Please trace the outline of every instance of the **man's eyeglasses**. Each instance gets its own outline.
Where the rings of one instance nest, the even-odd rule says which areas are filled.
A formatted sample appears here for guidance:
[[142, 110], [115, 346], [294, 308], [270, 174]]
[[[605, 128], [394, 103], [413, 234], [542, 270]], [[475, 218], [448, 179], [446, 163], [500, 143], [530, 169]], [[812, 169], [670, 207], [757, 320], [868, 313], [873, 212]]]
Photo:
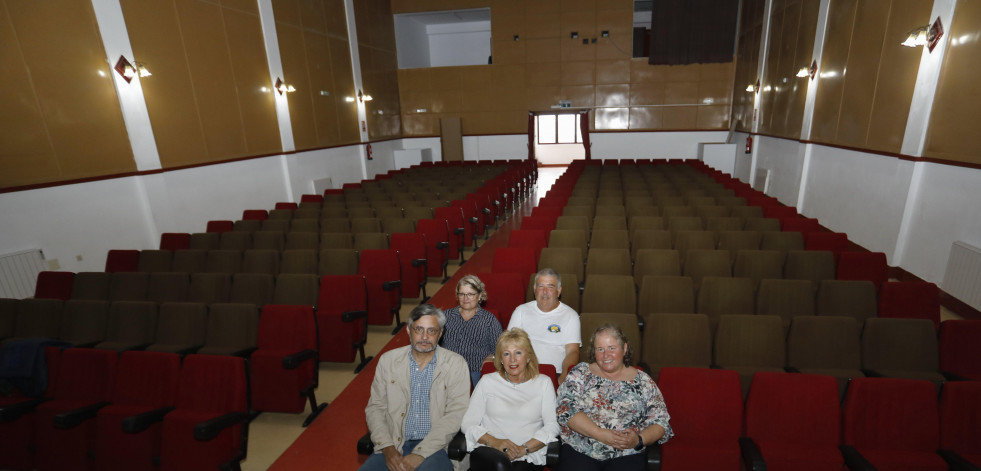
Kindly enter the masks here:
[[480, 294], [478, 293], [470, 293], [458, 292], [455, 294], [459, 297], [460, 297], [468, 299], [472, 299], [478, 296]]
[[420, 336], [424, 334], [428, 334], [430, 336], [435, 336], [440, 332], [440, 328], [433, 327], [425, 328], [421, 326], [415, 326], [411, 329], [416, 335]]

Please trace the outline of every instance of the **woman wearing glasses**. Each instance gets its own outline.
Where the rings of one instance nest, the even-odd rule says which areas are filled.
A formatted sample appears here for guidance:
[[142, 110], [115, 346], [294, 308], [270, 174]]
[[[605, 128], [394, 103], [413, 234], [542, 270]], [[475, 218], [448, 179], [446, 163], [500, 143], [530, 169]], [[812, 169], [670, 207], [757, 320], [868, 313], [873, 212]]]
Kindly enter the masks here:
[[503, 330], [498, 320], [491, 312], [480, 308], [480, 302], [488, 299], [484, 284], [477, 276], [467, 275], [460, 279], [455, 290], [459, 305], [445, 311], [446, 319], [445, 332], [441, 341], [442, 346], [463, 356], [467, 361], [471, 377], [471, 385], [475, 386], [480, 377], [481, 366], [485, 362], [492, 362], [498, 338]]

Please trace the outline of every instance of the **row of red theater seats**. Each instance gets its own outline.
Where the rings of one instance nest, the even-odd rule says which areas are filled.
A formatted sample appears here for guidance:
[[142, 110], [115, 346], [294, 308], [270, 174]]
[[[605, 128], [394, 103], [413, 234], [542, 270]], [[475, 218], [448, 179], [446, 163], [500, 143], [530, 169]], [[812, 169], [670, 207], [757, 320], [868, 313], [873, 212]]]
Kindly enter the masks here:
[[856, 378], [849, 383], [844, 401], [840, 403], [836, 382], [832, 376], [760, 372], [753, 377], [748, 398], [743, 402], [738, 375], [734, 371], [692, 368], [663, 368], [658, 383], [671, 416], [671, 426], [676, 436], [653, 452], [660, 454], [661, 470], [694, 469], [735, 470], [788, 469], [876, 469], [949, 469], [946, 460], [966, 459], [976, 467], [981, 465], [981, 431], [976, 425], [981, 419], [981, 381], [953, 382], [944, 385], [939, 400], [937, 387], [932, 382], [891, 378]]

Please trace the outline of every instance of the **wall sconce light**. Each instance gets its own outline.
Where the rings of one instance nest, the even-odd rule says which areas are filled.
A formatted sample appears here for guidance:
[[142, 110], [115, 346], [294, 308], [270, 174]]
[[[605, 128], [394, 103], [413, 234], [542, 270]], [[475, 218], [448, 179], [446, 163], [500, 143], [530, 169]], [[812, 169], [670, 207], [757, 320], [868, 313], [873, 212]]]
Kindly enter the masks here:
[[293, 85], [286, 83], [277, 77], [277, 80], [274, 87], [280, 95], [287, 93], [295, 92], [296, 90]]
[[572, 39], [578, 39], [579, 37], [578, 32], [571, 32], [571, 35], [570, 35]]
[[147, 77], [152, 75], [145, 65], [135, 61], [135, 66], [128, 61], [122, 54], [113, 69], [129, 84], [133, 78], [137, 76], [142, 77]]
[[810, 76], [809, 75], [809, 71], [807, 67], [803, 67], [798, 70], [796, 77], [802, 78]]
[[349, 96], [344, 98], [345, 102], [351, 103], [355, 102], [355, 98]]
[[755, 84], [749, 84], [746, 88], [745, 90], [750, 93], [757, 92], [760, 90], [760, 83], [759, 79], [758, 79]]
[[939, 16], [933, 23], [916, 28], [908, 33], [907, 38], [900, 44], [909, 47], [927, 46], [931, 53], [944, 33], [942, 23]]
[[812, 64], [808, 67], [803, 67], [797, 72], [796, 76], [800, 78], [808, 77], [812, 79], [816, 76], [817, 67], [816, 60], [812, 60]]
[[519, 35], [514, 35], [513, 37], [513, 41], [517, 42], [518, 40], [519, 42]]
[[363, 94], [361, 89], [358, 92], [358, 98], [360, 102], [371, 101], [373, 100], [372, 96]]

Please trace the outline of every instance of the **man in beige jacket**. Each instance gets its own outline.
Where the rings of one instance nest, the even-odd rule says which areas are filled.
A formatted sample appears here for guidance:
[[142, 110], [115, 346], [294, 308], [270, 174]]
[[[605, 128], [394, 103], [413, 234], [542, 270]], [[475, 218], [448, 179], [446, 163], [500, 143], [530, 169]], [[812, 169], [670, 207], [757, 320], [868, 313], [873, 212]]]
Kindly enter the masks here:
[[446, 321], [443, 312], [431, 304], [422, 304], [411, 311], [407, 328], [411, 345], [385, 352], [379, 359], [372, 385], [368, 404], [364, 410], [375, 452], [359, 469], [365, 471], [437, 471], [448, 471], [453, 469], [445, 448], [458, 430], [469, 402], [469, 376], [467, 364], [463, 357], [449, 350], [437, 347]]

